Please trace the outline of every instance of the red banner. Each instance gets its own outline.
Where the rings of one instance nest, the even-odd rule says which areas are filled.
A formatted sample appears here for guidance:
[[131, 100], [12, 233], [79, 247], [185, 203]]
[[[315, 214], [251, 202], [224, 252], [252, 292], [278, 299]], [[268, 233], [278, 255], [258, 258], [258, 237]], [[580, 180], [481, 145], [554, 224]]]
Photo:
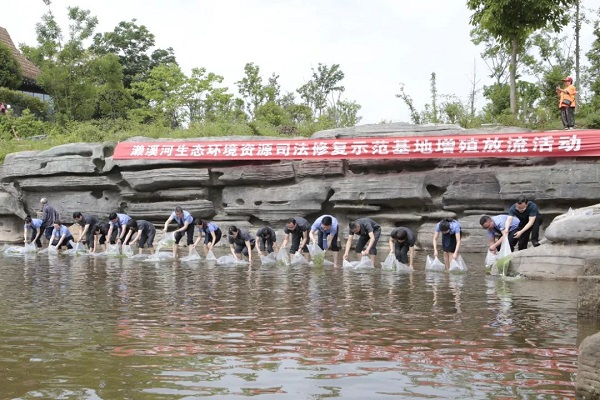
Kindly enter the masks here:
[[472, 134], [444, 136], [375, 137], [343, 139], [296, 139], [205, 141], [195, 140], [184, 141], [122, 142], [117, 144], [113, 159], [159, 159], [182, 160], [270, 160], [293, 159], [362, 159], [435, 158], [478, 158], [488, 157], [503, 158], [526, 157], [567, 157], [600, 156], [600, 130], [583, 130], [510, 134]]

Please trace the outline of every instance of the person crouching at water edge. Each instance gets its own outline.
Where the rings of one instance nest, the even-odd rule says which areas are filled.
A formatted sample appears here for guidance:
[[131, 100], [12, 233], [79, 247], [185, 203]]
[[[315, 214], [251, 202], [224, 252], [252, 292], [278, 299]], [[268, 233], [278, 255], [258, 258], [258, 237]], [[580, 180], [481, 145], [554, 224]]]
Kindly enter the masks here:
[[24, 231], [24, 242], [25, 244], [34, 242], [38, 248], [42, 247], [41, 239], [42, 231], [43, 231], [42, 226], [43, 222], [42, 219], [32, 219], [29, 215], [25, 218]]
[[202, 238], [202, 234], [204, 234], [204, 255], [206, 256], [208, 252], [212, 250], [214, 247], [220, 240], [222, 236], [222, 232], [217, 224], [207, 221], [206, 221], [199, 218], [195, 220], [195, 225], [198, 232], [198, 237], [194, 243], [192, 247], [196, 247]]
[[261, 228], [256, 232], [256, 236], [255, 241], [258, 245], [256, 249], [259, 256], [263, 256], [262, 252], [266, 250], [267, 254], [273, 253], [273, 252], [278, 250], [277, 246], [276, 235], [275, 231], [270, 227], [266, 226]]
[[57, 250], [64, 246], [68, 249], [72, 249], [72, 246], [70, 245], [70, 241], [73, 241], [73, 237], [71, 233], [67, 227], [63, 225], [60, 220], [55, 220], [53, 226], [54, 228], [51, 235], [51, 239], [49, 243], [48, 247], [55, 246]]
[[[125, 238], [128, 229], [127, 224], [132, 218], [126, 214], [117, 213], [113, 213], [109, 214], [110, 227], [108, 233], [108, 237], [110, 238], [111, 242], [116, 241], [117, 244], [121, 244]], [[114, 235], [115, 230], [118, 234]]]
[[194, 220], [192, 216], [189, 212], [185, 211], [179, 206], [177, 206], [174, 211], [166, 221], [164, 226], [163, 233], [167, 233], [169, 223], [173, 220], [177, 221], [178, 228], [174, 232], [173, 257], [177, 258], [179, 242], [185, 233], [187, 236], [187, 244], [190, 255], [194, 247]]
[[414, 269], [413, 265], [414, 259], [414, 248], [416, 241], [416, 237], [413, 231], [405, 227], [399, 227], [391, 230], [389, 242], [390, 253], [394, 253], [397, 260], [402, 263], [409, 265], [410, 269]]
[[519, 220], [515, 218], [508, 222], [511, 224], [507, 226], [508, 215], [504, 214], [493, 217], [485, 216], [481, 217], [480, 222], [481, 228], [488, 230], [489, 244], [489, 250], [495, 254], [500, 249], [503, 236], [507, 235], [511, 251], [514, 251], [514, 247], [517, 241], [514, 234], [518, 231]]
[[[136, 220], [132, 219], [127, 224], [129, 231], [125, 239], [125, 243], [132, 243], [137, 242], [138, 248], [138, 254], [142, 254], [145, 245], [150, 249], [153, 248], [153, 242], [156, 234], [156, 230], [153, 224], [148, 221], [144, 220]], [[133, 233], [137, 234], [132, 238]]]
[[228, 239], [230, 246], [230, 250], [232, 254], [236, 260], [241, 260], [242, 256], [247, 256], [250, 264], [252, 263], [252, 251], [255, 246], [255, 239], [246, 231], [240, 229], [235, 226], [231, 226], [228, 231]]
[[458, 258], [461, 240], [461, 226], [458, 221], [451, 219], [444, 219], [437, 224], [433, 238], [433, 243], [434, 257], [438, 258], [437, 241], [440, 231], [442, 234], [442, 249], [446, 270], [449, 270], [451, 260], [455, 260]]
[[94, 246], [95, 229], [100, 223], [97, 217], [88, 214], [84, 215], [80, 212], [73, 212], [73, 218], [76, 222], [78, 224], [83, 227], [83, 230], [79, 236], [79, 239], [75, 242], [80, 243], [84, 238], [89, 249], [92, 250]]
[[358, 241], [355, 248], [356, 254], [360, 253], [364, 256], [369, 255], [374, 266], [377, 253], [376, 246], [379, 240], [381, 233], [381, 228], [374, 220], [367, 218], [361, 218], [349, 223], [349, 234], [344, 255], [344, 259], [348, 258], [354, 235], [358, 235]]
[[285, 247], [290, 239], [291, 234], [291, 241], [290, 254], [295, 254], [298, 250], [307, 258], [309, 253], [307, 245], [310, 239], [308, 233], [310, 229], [310, 225], [306, 219], [298, 217], [288, 219], [284, 231], [285, 236], [281, 247]]
[[[334, 267], [338, 267], [338, 253], [340, 249], [338, 242], [338, 220], [334, 217], [330, 215], [323, 215], [316, 220], [311, 226], [310, 237], [312, 241], [325, 251], [330, 250], [333, 252], [333, 259]], [[314, 234], [318, 234], [316, 238]]]

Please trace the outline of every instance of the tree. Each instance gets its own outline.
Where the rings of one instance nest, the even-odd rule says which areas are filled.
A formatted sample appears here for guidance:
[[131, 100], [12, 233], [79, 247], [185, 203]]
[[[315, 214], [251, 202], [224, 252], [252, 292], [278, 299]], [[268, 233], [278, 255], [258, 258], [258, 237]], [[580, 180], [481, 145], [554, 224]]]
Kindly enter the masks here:
[[415, 106], [411, 96], [406, 93], [404, 84], [400, 82], [400, 93], [396, 94], [396, 97], [401, 99], [409, 109], [410, 113], [411, 122], [414, 124], [421, 124], [421, 116]]
[[37, 81], [53, 99], [54, 112], [61, 118], [68, 120], [86, 120], [91, 118], [94, 113], [96, 89], [94, 82], [95, 78], [91, 66], [94, 59], [89, 51], [84, 47], [84, 43], [90, 39], [98, 22], [97, 18], [91, 15], [90, 11], [75, 7], [67, 7], [69, 25], [65, 35], [57, 22], [51, 10], [42, 16], [42, 22], [36, 24], [38, 47], [32, 47], [22, 46], [24, 54], [40, 67], [42, 73], [38, 76]]
[[[590, 78], [590, 88], [592, 99], [592, 103], [595, 109], [600, 108], [600, 18], [594, 22], [594, 28], [593, 32], [594, 38], [591, 48], [586, 55], [587, 55], [589, 63], [587, 74]], [[598, 17], [600, 17], [600, 9], [598, 12]]]
[[510, 87], [511, 91], [510, 98], [511, 111], [515, 116], [518, 110], [517, 105], [517, 58], [520, 50], [528, 37], [538, 29], [549, 28], [557, 31], [568, 22], [568, 14], [577, 0], [467, 0], [467, 7], [473, 11], [470, 22], [474, 26], [480, 28], [504, 44], [510, 47], [511, 56], [509, 65]]
[[2, 43], [0, 43], [0, 87], [5, 87], [11, 89], [17, 89], [21, 85], [23, 77], [21, 67], [18, 61], [13, 54], [10, 48]]
[[189, 117], [189, 114], [184, 111], [185, 101], [185, 97], [183, 93], [188, 79], [177, 64], [164, 64], [158, 66], [151, 70], [146, 80], [142, 81], [136, 81], [132, 83], [132, 90], [133, 94], [138, 96], [138, 101], [141, 106], [139, 109], [132, 110], [132, 116], [143, 122], [163, 122], [173, 129], [182, 127], [185, 122]]
[[345, 87], [338, 84], [343, 80], [345, 75], [341, 69], [339, 64], [333, 64], [330, 68], [326, 65], [319, 63], [316, 71], [312, 68], [312, 79], [300, 87], [297, 91], [307, 106], [311, 107], [315, 116], [320, 117], [328, 107], [335, 107], [340, 100], [341, 94], [345, 91]]
[[135, 103], [129, 91], [124, 88], [123, 81], [123, 69], [117, 56], [113, 54], [109, 54], [95, 59], [89, 64], [95, 78], [94, 83], [96, 87], [95, 108], [94, 117], [115, 119], [120, 118], [126, 118], [130, 109], [133, 108]]
[[[238, 87], [238, 91], [245, 103], [246, 109], [251, 119], [255, 118], [257, 108], [264, 103], [268, 96], [268, 91], [262, 82], [262, 78], [260, 75], [260, 67], [252, 63], [247, 63], [244, 68], [245, 75], [241, 80], [236, 82]], [[273, 95], [273, 90], [271, 90], [271, 94]]]
[[118, 55], [120, 62], [123, 67], [123, 83], [126, 88], [130, 88], [133, 81], [137, 79], [144, 80], [151, 69], [161, 64], [175, 64], [176, 62], [172, 48], [164, 49], [155, 49], [151, 52], [155, 45], [155, 36], [148, 30], [146, 26], [137, 24], [137, 19], [129, 21], [122, 21], [116, 26], [112, 32], [99, 33], [94, 36], [94, 41], [91, 49], [98, 55], [114, 54]]

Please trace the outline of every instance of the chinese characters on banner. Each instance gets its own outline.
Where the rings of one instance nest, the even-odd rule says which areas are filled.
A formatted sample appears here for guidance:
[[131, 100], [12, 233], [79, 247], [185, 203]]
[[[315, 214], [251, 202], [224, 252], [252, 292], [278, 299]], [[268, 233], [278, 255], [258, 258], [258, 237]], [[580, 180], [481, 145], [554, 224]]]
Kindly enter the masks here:
[[523, 157], [567, 157], [600, 156], [600, 131], [591, 131], [526, 133], [514, 134], [477, 134], [473, 135], [397, 137], [391, 138], [378, 137], [343, 139], [296, 139], [221, 141], [192, 141], [122, 142], [117, 145], [113, 159], [160, 159], [183, 160], [270, 160], [293, 159], [358, 159], [465, 158], [488, 157], [504, 158]]

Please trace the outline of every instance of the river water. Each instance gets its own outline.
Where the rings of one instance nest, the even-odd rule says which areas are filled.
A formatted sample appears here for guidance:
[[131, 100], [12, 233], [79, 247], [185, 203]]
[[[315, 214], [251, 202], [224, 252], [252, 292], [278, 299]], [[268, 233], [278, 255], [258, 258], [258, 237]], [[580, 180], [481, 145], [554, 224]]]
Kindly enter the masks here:
[[556, 399], [573, 398], [578, 345], [584, 337], [600, 329], [598, 322], [578, 320], [576, 313], [576, 282], [553, 282], [486, 276], [482, 269], [483, 255], [467, 255], [470, 272], [464, 276], [425, 272], [421, 257], [413, 274], [405, 275], [379, 270], [360, 271], [330, 268], [241, 266], [229, 267], [168, 261], [152, 263], [120, 258], [35, 254], [23, 256], [0, 256], [0, 398], [5, 399], [227, 399], [249, 397], [264, 399]]

